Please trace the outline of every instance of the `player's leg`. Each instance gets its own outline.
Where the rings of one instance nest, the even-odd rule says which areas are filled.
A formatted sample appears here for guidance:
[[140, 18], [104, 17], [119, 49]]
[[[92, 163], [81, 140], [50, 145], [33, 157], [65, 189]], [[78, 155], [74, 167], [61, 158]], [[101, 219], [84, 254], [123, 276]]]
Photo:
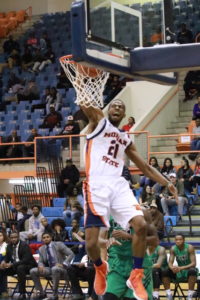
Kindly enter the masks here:
[[188, 300], [192, 300], [192, 299], [194, 292], [195, 285], [197, 281], [197, 269], [195, 268], [190, 268], [187, 273], [189, 274], [187, 274], [188, 276]]
[[176, 279], [176, 275], [169, 269], [167, 269], [162, 271], [162, 282], [164, 286], [165, 292], [166, 290], [166, 295], [168, 300], [172, 300], [173, 298], [171, 288], [170, 290], [171, 279]]
[[[116, 257], [113, 259], [113, 263], [111, 261], [111, 266], [113, 266], [112, 271], [108, 273], [107, 278], [107, 286], [105, 295], [103, 296], [103, 300], [113, 300], [122, 299], [125, 295], [128, 289], [128, 288], [126, 285], [126, 281], [129, 275], [128, 273], [127, 276], [127, 277], [122, 276], [122, 274], [120, 274], [120, 270], [122, 266], [122, 262], [119, 261], [118, 263], [114, 264], [113, 265], [114, 261], [116, 262], [117, 257]], [[110, 267], [110, 264], [108, 260], [109, 265]], [[115, 266], [116, 264], [116, 268]]]
[[154, 268], [152, 269], [153, 285], [153, 299], [155, 300], [159, 299], [159, 292], [161, 280], [161, 269], [159, 268]]
[[132, 226], [134, 230], [134, 233], [132, 245], [133, 253], [132, 252], [133, 260], [133, 269], [129, 278], [127, 281], [127, 286], [133, 290], [133, 295], [136, 299], [141, 300], [147, 300], [148, 296], [143, 285], [142, 279], [143, 277], [143, 270], [142, 266], [146, 248], [146, 243], [147, 225], [144, 219], [143, 213], [127, 182], [121, 178], [115, 185], [115, 195], [116, 195], [111, 207], [111, 214], [116, 222], [122, 226], [122, 228], [126, 228]]

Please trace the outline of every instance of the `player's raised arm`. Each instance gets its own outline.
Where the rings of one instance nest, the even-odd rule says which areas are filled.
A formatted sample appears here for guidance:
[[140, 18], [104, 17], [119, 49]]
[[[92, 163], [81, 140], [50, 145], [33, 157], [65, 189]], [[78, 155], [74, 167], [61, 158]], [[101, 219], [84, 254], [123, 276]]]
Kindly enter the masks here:
[[168, 186], [170, 192], [176, 196], [177, 192], [175, 187], [163, 176], [154, 168], [147, 164], [139, 154], [136, 149], [134, 144], [130, 144], [125, 151], [128, 156], [136, 165], [144, 174], [147, 177], [151, 178], [152, 180], [157, 182], [163, 186]]

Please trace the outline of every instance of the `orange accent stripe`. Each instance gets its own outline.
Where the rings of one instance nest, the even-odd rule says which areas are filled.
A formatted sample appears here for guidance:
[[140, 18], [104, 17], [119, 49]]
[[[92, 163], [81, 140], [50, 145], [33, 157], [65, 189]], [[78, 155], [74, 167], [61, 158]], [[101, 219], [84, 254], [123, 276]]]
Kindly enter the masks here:
[[87, 146], [85, 154], [85, 162], [86, 176], [88, 179], [90, 170], [91, 164], [91, 155], [92, 141], [93, 143], [92, 139], [87, 141]]

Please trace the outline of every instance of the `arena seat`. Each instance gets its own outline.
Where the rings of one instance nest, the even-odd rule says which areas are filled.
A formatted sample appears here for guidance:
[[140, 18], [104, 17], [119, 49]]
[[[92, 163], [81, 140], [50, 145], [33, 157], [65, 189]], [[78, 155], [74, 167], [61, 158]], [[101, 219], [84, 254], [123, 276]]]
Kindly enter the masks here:
[[66, 201], [66, 198], [53, 198], [53, 206], [56, 207], [62, 207], [63, 208]]
[[42, 210], [42, 214], [46, 217], [57, 217], [55, 218], [63, 217], [63, 208], [61, 207], [43, 207]]

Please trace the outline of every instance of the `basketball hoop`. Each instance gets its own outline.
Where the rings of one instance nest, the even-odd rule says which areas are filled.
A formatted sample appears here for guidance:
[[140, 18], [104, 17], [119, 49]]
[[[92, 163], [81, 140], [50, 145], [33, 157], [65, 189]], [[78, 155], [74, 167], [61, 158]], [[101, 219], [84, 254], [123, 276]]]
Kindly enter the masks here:
[[109, 73], [96, 68], [85, 66], [81, 64], [74, 61], [72, 55], [68, 55], [60, 58], [60, 62], [68, 78], [71, 82], [76, 91], [76, 98], [75, 103], [82, 106], [100, 108], [104, 106], [103, 95], [104, 87], [109, 75]]

